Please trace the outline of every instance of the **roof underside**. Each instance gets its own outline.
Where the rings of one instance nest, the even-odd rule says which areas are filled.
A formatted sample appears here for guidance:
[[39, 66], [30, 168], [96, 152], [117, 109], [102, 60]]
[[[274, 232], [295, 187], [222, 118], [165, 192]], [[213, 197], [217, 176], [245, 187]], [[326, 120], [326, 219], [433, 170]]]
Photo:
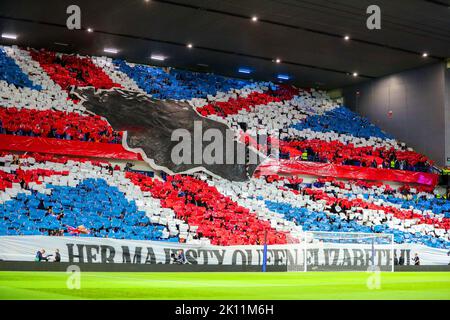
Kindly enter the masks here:
[[[255, 79], [276, 81], [277, 74], [287, 74], [292, 78], [288, 82], [304, 87], [315, 87], [325, 89], [336, 88], [435, 62], [450, 56], [450, 0], [380, 0], [376, 2], [381, 8], [382, 30], [368, 30], [366, 26], [366, 9], [373, 1], [365, 0], [177, 0], [170, 1], [160, 0], [104, 0], [86, 1], [64, 0], [36, 1], [15, 0], [0, 2], [0, 33], [18, 33], [18, 40], [0, 39], [3, 45], [15, 44], [58, 51], [95, 55], [104, 55], [104, 47], [114, 47], [120, 51], [115, 56], [134, 62], [153, 64], [159, 63], [149, 59], [151, 54], [161, 54], [168, 57], [162, 64], [181, 68], [208, 71], [235, 77], [250, 77]], [[68, 30], [66, 26], [66, 8], [75, 3], [81, 8], [82, 30]], [[249, 76], [236, 72], [240, 66], [249, 68], [254, 71]], [[258, 22], [251, 22], [252, 15], [258, 16]], [[277, 64], [272, 61], [278, 57], [283, 63]], [[421, 56], [423, 52], [429, 52], [428, 59]], [[344, 35], [350, 35], [350, 42], [343, 39]], [[85, 30], [89, 27], [95, 29], [91, 34]], [[190, 42], [194, 46], [191, 50], [185, 46]], [[358, 72], [359, 77], [352, 77], [352, 72]]]

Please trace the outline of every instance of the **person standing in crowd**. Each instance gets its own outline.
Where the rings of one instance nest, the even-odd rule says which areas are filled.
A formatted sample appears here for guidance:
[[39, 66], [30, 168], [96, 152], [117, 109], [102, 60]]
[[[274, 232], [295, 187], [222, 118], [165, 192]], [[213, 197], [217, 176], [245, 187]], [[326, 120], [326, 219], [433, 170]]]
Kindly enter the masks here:
[[185, 261], [185, 256], [183, 250], [179, 250], [177, 253], [176, 258], [176, 263], [179, 264], [183, 264], [187, 261]]
[[56, 248], [54, 258], [54, 262], [61, 262], [61, 256], [58, 248], [57, 250]]
[[52, 206], [48, 206], [50, 207], [48, 208], [46, 213], [45, 216], [52, 216], [54, 215], [53, 208]]
[[21, 188], [23, 189], [27, 189], [27, 184], [24, 179], [21, 179], [20, 184]]
[[15, 155], [14, 154], [13, 159], [11, 163], [11, 165], [19, 165], [20, 163], [19, 156]]
[[134, 165], [132, 163], [128, 162], [127, 162], [125, 167], [124, 170], [125, 171], [130, 171]]
[[414, 265], [420, 265], [420, 259], [417, 252], [416, 254], [415, 252], [415, 255], [413, 259]]
[[47, 263], [48, 259], [48, 256], [45, 256], [45, 249], [41, 248], [43, 249], [38, 250], [35, 257], [35, 261], [37, 262], [46, 261]]

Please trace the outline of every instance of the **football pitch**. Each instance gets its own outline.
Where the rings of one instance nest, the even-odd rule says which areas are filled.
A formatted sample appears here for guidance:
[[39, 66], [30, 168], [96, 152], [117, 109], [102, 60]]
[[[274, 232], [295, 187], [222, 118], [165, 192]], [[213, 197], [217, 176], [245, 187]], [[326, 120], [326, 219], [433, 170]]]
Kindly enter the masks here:
[[297, 273], [174, 273], [102, 272], [81, 272], [79, 280], [79, 289], [69, 289], [66, 282], [76, 286], [76, 279], [63, 272], [6, 272], [0, 272], [0, 299], [170, 299], [221, 299], [225, 300], [234, 299], [250, 300], [255, 299], [382, 299], [450, 299], [450, 272], [408, 272], [382, 273], [375, 276], [362, 272], [319, 272]]

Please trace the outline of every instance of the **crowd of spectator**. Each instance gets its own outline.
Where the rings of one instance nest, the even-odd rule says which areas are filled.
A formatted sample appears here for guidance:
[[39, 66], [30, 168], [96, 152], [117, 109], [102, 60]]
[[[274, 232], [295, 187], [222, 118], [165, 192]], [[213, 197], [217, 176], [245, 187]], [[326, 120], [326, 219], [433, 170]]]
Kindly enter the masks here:
[[73, 112], [70, 113], [61, 111], [51, 110], [17, 109], [18, 108], [0, 108], [0, 133], [7, 134], [25, 136], [53, 138], [91, 142], [110, 143], [121, 143], [122, 137], [122, 133], [113, 130], [109, 124], [99, 116], [95, 115], [83, 115]]
[[[319, 178], [307, 183], [296, 177], [262, 176], [246, 182], [237, 182], [231, 183], [213, 179], [210, 184], [216, 186], [222, 194], [229, 196], [249, 208], [258, 208], [258, 213], [266, 214], [273, 225], [281, 220], [295, 223], [303, 231], [349, 232], [366, 233], [379, 233], [392, 234], [396, 243], [415, 243], [437, 248], [450, 248], [450, 202], [438, 198], [429, 190], [409, 187], [408, 191], [377, 182], [357, 181], [340, 181], [333, 178]], [[298, 234], [296, 230], [291, 228], [290, 234]]]
[[122, 171], [121, 167], [104, 162], [91, 162], [87, 159], [75, 159], [39, 154], [18, 156], [2, 153], [0, 159], [4, 169], [0, 170], [2, 208], [0, 212], [0, 233], [8, 235], [26, 234], [30, 235], [41, 234], [52, 236], [88, 236], [137, 239], [167, 240], [185, 242], [194, 242], [205, 238], [212, 244], [223, 245], [262, 244], [265, 238], [269, 244], [282, 244], [288, 242], [288, 235], [294, 235], [303, 230], [321, 231], [393, 233], [397, 243], [419, 243], [438, 248], [449, 247], [450, 213], [450, 202], [434, 194], [432, 188], [406, 185], [399, 188], [394, 188], [381, 182], [359, 181], [342, 181], [331, 178], [319, 178], [309, 183], [298, 177], [264, 176], [237, 183], [201, 175], [194, 176], [184, 175], [165, 176], [164, 180], [131, 171]]
[[164, 182], [141, 175], [126, 173], [129, 178], [144, 191], [151, 192], [152, 196], [161, 200], [161, 205], [174, 211], [178, 218], [185, 220], [188, 224], [198, 226], [197, 231], [198, 236], [210, 238], [212, 244], [221, 245], [256, 244], [262, 244], [266, 233], [267, 244], [281, 243], [286, 243], [286, 234], [272, 230], [270, 223], [258, 219], [257, 215], [246, 208], [239, 205], [234, 201], [220, 193], [215, 187], [211, 187], [204, 181], [188, 176], [179, 175], [169, 176]]
[[[0, 167], [0, 200], [2, 204], [0, 210], [0, 235], [33, 235], [66, 236], [72, 235], [81, 236], [107, 237], [123, 239], [164, 240], [171, 240], [165, 227], [156, 221], [151, 221], [145, 210], [139, 209], [135, 201], [128, 198], [118, 187], [109, 185], [106, 180], [115, 181], [121, 177], [113, 172], [120, 172], [120, 166], [102, 163], [79, 162], [74, 159], [65, 161], [51, 156], [39, 159], [6, 155], [1, 155], [4, 166]], [[66, 168], [66, 170], [55, 170], [50, 167]], [[159, 212], [155, 208], [154, 215]], [[97, 178], [88, 178], [90, 175]], [[9, 161], [4, 160], [8, 157]]]
[[119, 68], [119, 70], [126, 74], [137, 83], [139, 87], [156, 99], [188, 100], [194, 98], [203, 98], [209, 95], [215, 95], [218, 91], [226, 92], [232, 89], [238, 89], [248, 84], [249, 81], [242, 80], [224, 77], [208, 73], [203, 73], [180, 70], [172, 69], [166, 69], [142, 65], [134, 65], [122, 60], [114, 60], [114, 64]]
[[292, 99], [298, 91], [298, 90], [292, 87], [280, 85], [276, 90], [271, 90], [270, 88], [265, 92], [253, 92], [244, 97], [231, 98], [226, 101], [215, 101], [199, 108], [196, 110], [203, 116], [217, 115], [224, 118], [230, 115], [238, 114], [241, 110], [250, 111], [252, 107], [259, 105], [266, 106], [273, 102], [280, 102]]
[[[28, 49], [27, 53], [44, 71], [52, 80], [66, 91], [72, 86], [83, 87], [93, 87], [97, 89], [109, 89], [122, 86], [114, 82], [129, 77], [127, 88], [133, 83], [155, 98], [164, 99], [191, 100], [197, 111], [203, 116], [223, 118], [233, 129], [251, 129], [255, 126], [282, 131], [280, 157], [299, 160], [376, 168], [429, 172], [434, 164], [430, 159], [408, 148], [403, 144], [397, 144], [393, 138], [366, 119], [343, 107], [334, 104], [327, 96], [313, 90], [300, 90], [291, 86], [268, 83], [258, 83], [203, 73], [130, 64], [122, 60], [115, 60], [108, 63], [102, 60], [76, 55], [61, 54], [44, 50]], [[101, 117], [78, 113], [49, 110], [21, 109], [11, 108], [0, 108], [0, 133], [94, 142], [120, 143], [122, 139], [122, 132], [115, 132]], [[11, 57], [2, 49], [0, 53], [0, 78], [14, 85], [37, 89], [42, 89], [28, 79]], [[20, 60], [22, 68], [26, 54], [17, 54], [15, 58]]]
[[41, 86], [34, 84], [22, 71], [15, 61], [7, 55], [4, 49], [0, 47], [0, 80], [6, 81], [8, 84], [12, 84], [18, 87], [23, 88], [30, 88], [36, 90], [42, 90]]
[[280, 142], [280, 158], [294, 159], [308, 161], [346, 165], [376, 168], [404, 170], [426, 172], [430, 172], [433, 162], [427, 157], [416, 152], [404, 149], [400, 150], [392, 148], [388, 149], [385, 147], [373, 147], [369, 146], [363, 147], [356, 147], [351, 144], [344, 144], [338, 141], [330, 142], [316, 139], [312, 140], [302, 139], [288, 139]]
[[44, 50], [45, 49], [37, 50], [31, 49], [30, 53], [33, 59], [39, 62], [40, 65], [55, 83], [61, 86], [62, 89], [67, 90], [72, 86], [81, 87], [93, 87], [97, 89], [110, 89], [114, 87], [121, 87], [120, 84], [115, 83], [104, 73], [102, 69], [95, 65], [89, 57], [85, 57], [74, 55], [61, 54]]

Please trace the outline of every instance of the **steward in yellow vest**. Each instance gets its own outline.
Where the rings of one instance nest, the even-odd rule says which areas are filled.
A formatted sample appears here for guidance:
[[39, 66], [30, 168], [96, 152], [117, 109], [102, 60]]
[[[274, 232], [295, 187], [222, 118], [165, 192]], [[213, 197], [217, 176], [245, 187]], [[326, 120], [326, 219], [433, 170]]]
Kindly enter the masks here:
[[395, 164], [396, 164], [395, 160], [391, 160], [390, 163], [390, 167], [391, 169], [395, 169]]
[[301, 157], [303, 161], [307, 161], [308, 159], [308, 154], [307, 150], [305, 150], [302, 152], [302, 156]]

